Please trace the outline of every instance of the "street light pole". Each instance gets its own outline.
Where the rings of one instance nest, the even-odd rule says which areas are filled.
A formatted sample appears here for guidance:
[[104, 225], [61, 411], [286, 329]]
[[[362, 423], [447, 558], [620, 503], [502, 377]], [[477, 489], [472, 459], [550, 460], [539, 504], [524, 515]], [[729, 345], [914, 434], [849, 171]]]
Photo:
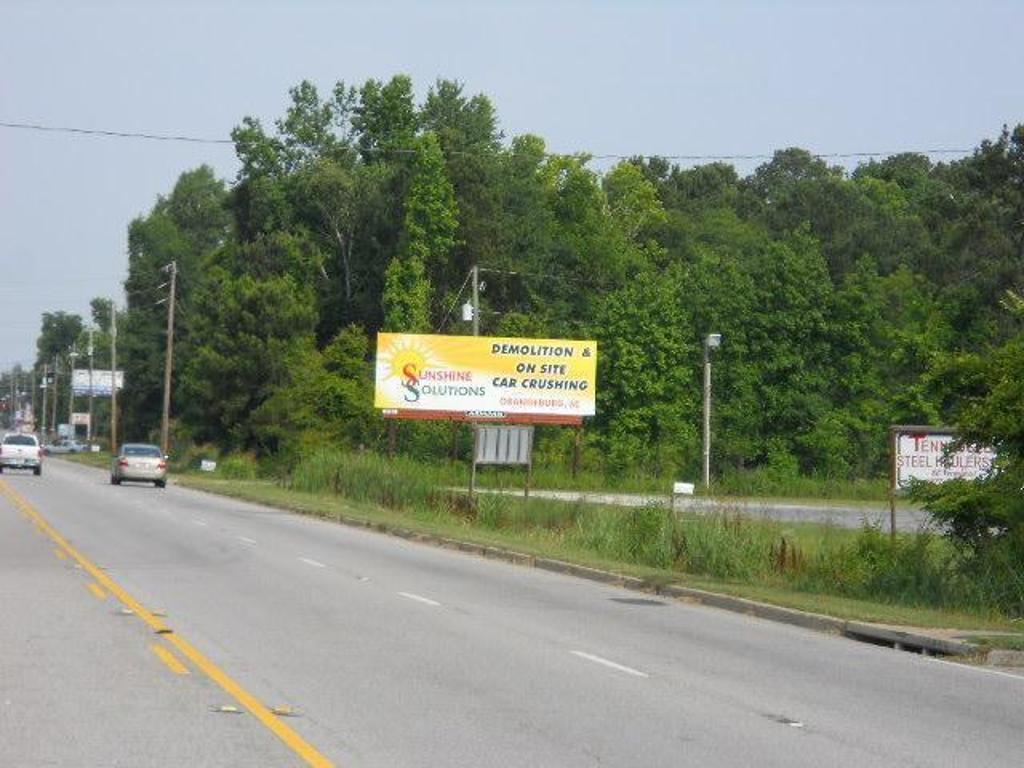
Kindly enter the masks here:
[[703, 419], [703, 483], [705, 490], [710, 489], [710, 466], [711, 432], [710, 426], [711, 418], [711, 361], [710, 352], [721, 345], [721, 334], [713, 333], [707, 335], [704, 340], [704, 381], [703, 392], [704, 396]]

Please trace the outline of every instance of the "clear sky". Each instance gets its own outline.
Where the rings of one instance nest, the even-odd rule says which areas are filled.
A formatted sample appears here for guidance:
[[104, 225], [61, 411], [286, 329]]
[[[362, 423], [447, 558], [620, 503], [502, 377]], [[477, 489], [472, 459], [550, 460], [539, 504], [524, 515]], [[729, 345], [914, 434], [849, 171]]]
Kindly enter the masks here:
[[[528, 131], [545, 137], [551, 150], [650, 155], [759, 154], [794, 145], [822, 153], [971, 147], [1024, 119], [1024, 0], [812, 2], [808, 0], [575, 2], [243, 2], [239, 1], [31, 2], [0, 0], [0, 121], [225, 138], [246, 114], [270, 124], [285, 108], [288, 88], [307, 78], [326, 92], [338, 79], [354, 84], [403, 72], [412, 76], [420, 97], [437, 77], [460, 80], [468, 93], [484, 92], [494, 101], [506, 138]], [[86, 314], [91, 296], [118, 296], [127, 266], [126, 225], [172, 187], [179, 173], [206, 162], [229, 181], [237, 171], [231, 147], [74, 136], [0, 128], [0, 368], [32, 363], [41, 312], [62, 310]], [[736, 163], [742, 173], [754, 164]]]

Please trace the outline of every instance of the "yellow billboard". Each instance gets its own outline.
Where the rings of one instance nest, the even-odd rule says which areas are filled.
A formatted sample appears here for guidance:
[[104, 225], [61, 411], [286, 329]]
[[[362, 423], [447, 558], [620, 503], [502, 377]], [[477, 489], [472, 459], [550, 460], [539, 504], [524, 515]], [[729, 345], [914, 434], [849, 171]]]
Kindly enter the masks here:
[[592, 416], [595, 412], [597, 343], [593, 341], [379, 333], [377, 341], [375, 388], [375, 406], [388, 413], [451, 414], [500, 418], [512, 414], [526, 414], [552, 418]]

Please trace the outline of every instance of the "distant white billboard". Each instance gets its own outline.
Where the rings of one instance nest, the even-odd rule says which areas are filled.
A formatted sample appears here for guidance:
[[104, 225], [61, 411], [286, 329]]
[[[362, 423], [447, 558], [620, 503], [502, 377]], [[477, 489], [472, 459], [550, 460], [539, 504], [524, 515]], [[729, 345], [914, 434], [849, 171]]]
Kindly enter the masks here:
[[950, 450], [950, 446], [956, 439], [955, 433], [947, 429], [922, 427], [918, 428], [895, 428], [895, 457], [896, 485], [903, 488], [913, 480], [939, 483], [954, 479], [972, 480], [987, 475], [992, 469], [996, 456], [995, 451], [986, 446], [966, 445], [957, 450]]
[[[87, 396], [91, 391], [94, 396], [101, 397], [111, 397], [111, 371], [95, 369], [91, 372], [87, 369], [72, 370], [72, 386], [73, 394], [77, 396]], [[120, 392], [124, 387], [124, 374], [119, 369], [116, 376], [117, 388]]]

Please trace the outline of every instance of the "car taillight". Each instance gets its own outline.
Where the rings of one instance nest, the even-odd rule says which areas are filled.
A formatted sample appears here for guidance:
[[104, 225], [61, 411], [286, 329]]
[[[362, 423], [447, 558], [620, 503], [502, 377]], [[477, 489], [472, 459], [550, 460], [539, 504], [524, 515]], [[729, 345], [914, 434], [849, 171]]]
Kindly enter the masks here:
[[43, 455], [43, 451], [40, 447], [40, 449], [38, 449], [37, 454], [39, 459], [42, 459]]
[[125, 459], [119, 459], [118, 462], [118, 466], [123, 467], [127, 467], [129, 462]]
[[157, 469], [166, 470], [168, 465], [166, 461], [160, 461], [157, 466], [159, 468]]

